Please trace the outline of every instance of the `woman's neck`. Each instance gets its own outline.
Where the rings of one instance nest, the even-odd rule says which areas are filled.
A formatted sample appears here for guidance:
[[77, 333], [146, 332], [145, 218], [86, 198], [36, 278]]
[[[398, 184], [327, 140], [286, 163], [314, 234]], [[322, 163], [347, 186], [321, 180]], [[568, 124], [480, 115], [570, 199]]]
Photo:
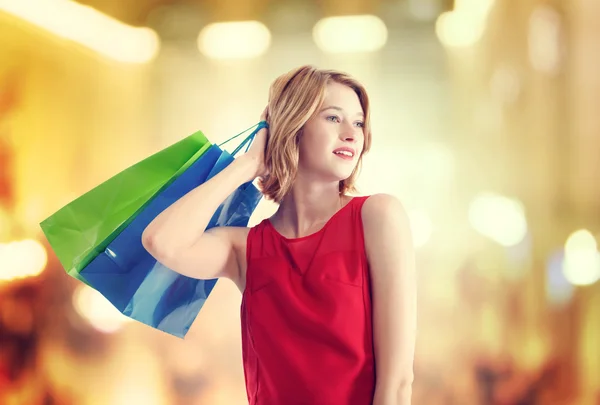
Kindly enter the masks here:
[[304, 186], [301, 184], [295, 184], [287, 195], [285, 196], [278, 209], [271, 219], [271, 223], [277, 228], [280, 233], [293, 237], [300, 237], [314, 232], [321, 228], [333, 215], [347, 203], [348, 197], [339, 194], [339, 184], [317, 185], [313, 184], [309, 186]]

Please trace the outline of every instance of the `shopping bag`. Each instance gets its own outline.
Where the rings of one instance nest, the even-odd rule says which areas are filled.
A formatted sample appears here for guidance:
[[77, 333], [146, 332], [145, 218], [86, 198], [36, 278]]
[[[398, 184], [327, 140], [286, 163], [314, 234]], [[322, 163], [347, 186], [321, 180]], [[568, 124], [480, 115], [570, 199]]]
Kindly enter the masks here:
[[[151, 201], [100, 254], [81, 270], [80, 275], [90, 286], [100, 292], [124, 315], [170, 334], [183, 338], [189, 329], [218, 280], [202, 280], [190, 278], [177, 273], [158, 262], [143, 247], [141, 237], [144, 230], [157, 215], [180, 198], [221, 171], [234, 160], [234, 156], [214, 144], [183, 173]], [[217, 208], [206, 229], [218, 226], [246, 226], [262, 195], [258, 189], [250, 182], [239, 187]], [[260, 126], [237, 147], [235, 154], [245, 144], [251, 141]]]
[[51, 247], [64, 268], [70, 275], [83, 281], [79, 276], [79, 271], [101, 252], [154, 197], [186, 170], [189, 166], [206, 152], [212, 143], [199, 131], [126, 169], [70, 203], [43, 221], [40, 225]]

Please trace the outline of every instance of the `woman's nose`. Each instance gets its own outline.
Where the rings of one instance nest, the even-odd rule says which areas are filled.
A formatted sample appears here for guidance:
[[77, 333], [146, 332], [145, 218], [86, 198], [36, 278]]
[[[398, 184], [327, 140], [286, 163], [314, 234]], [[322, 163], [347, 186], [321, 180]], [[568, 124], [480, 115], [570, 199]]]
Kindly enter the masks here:
[[356, 136], [355, 129], [352, 125], [348, 124], [344, 124], [342, 128], [341, 137], [342, 137], [344, 141], [353, 142], [356, 140]]

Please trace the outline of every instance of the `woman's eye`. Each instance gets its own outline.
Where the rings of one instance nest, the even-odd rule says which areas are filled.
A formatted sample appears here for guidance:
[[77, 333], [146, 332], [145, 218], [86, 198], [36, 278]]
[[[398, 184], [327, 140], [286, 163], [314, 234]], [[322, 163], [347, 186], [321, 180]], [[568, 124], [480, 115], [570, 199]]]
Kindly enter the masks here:
[[339, 122], [339, 118], [336, 116], [329, 116], [328, 115], [327, 120], [334, 122]]
[[356, 122], [355, 124], [360, 128], [364, 128], [364, 122]]

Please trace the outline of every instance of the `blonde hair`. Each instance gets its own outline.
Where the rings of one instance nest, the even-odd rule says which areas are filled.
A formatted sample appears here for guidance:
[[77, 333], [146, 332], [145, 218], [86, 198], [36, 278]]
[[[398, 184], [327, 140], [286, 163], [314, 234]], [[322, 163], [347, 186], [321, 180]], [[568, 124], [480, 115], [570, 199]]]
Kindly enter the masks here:
[[366, 90], [357, 80], [342, 72], [331, 70], [318, 69], [312, 66], [307, 65], [295, 69], [277, 78], [270, 87], [267, 111], [267, 120], [269, 124], [269, 137], [265, 153], [265, 164], [269, 174], [259, 180], [259, 185], [266, 198], [280, 203], [290, 190], [297, 174], [299, 158], [299, 137], [305, 124], [317, 111], [324, 101], [326, 87], [329, 83], [334, 82], [348, 86], [356, 92], [364, 113], [364, 146], [359, 157], [356, 168], [348, 178], [340, 181], [339, 186], [339, 194], [356, 193], [355, 182], [362, 164], [362, 157], [370, 149], [371, 141], [369, 99]]

